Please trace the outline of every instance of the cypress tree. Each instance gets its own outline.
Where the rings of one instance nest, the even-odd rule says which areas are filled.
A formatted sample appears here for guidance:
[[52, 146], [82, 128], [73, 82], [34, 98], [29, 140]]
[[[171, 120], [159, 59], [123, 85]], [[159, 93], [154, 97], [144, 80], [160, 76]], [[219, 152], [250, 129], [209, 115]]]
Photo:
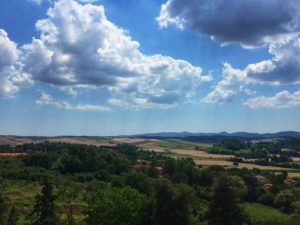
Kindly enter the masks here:
[[9, 201], [7, 197], [0, 191], [0, 225], [5, 225], [7, 220], [8, 212], [9, 205]]
[[46, 182], [42, 190], [41, 194], [40, 194], [36, 196], [36, 204], [33, 211], [31, 215], [34, 219], [32, 223], [32, 225], [56, 225], [59, 223], [58, 218], [56, 214], [56, 209], [55, 204], [54, 202], [55, 198], [53, 194], [53, 189], [52, 185], [48, 182]]
[[7, 225], [16, 225], [18, 220], [18, 216], [17, 211], [15, 207], [12, 207], [9, 214], [7, 222]]
[[214, 186], [212, 199], [209, 206], [209, 210], [207, 215], [208, 219], [209, 225], [242, 225], [245, 220], [245, 215], [243, 209], [239, 205], [240, 199], [242, 195], [244, 195], [246, 187], [240, 178], [234, 177], [226, 175], [221, 175], [217, 180]]

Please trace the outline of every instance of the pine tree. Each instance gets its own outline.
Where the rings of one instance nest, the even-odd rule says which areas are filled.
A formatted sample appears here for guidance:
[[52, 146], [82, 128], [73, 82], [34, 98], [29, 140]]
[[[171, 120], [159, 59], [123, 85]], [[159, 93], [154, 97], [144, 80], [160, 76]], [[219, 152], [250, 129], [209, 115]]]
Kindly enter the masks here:
[[52, 185], [48, 182], [46, 182], [42, 190], [41, 194], [37, 195], [36, 200], [36, 204], [33, 211], [31, 215], [34, 219], [32, 223], [32, 225], [56, 225], [59, 223], [58, 218], [56, 214], [56, 209], [55, 204], [54, 202], [55, 198], [53, 194], [53, 189]]
[[214, 186], [212, 199], [210, 203], [208, 214], [207, 214], [209, 225], [241, 225], [244, 223], [245, 217], [243, 209], [239, 207], [240, 198], [246, 193], [246, 188], [244, 183], [239, 177], [225, 175], [221, 175], [217, 180]]

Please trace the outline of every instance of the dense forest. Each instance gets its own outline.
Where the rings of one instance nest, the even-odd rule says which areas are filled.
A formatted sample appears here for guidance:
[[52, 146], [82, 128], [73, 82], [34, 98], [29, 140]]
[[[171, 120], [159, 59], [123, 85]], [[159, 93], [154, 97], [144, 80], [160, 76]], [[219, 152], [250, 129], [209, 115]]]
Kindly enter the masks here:
[[[300, 225], [300, 181], [288, 179], [286, 171], [277, 173], [264, 171], [232, 168], [228, 169], [218, 166], [204, 167], [196, 166], [193, 159], [187, 158], [179, 159], [149, 151], [144, 151], [132, 145], [122, 144], [113, 149], [103, 148], [94, 146], [73, 144], [44, 142], [33, 144], [26, 144], [15, 146], [1, 146], [2, 151], [8, 150], [12, 152], [25, 153], [19, 155], [0, 157], [0, 225], [130, 225], [250, 225]], [[246, 147], [232, 141], [221, 145], [239, 150]]]

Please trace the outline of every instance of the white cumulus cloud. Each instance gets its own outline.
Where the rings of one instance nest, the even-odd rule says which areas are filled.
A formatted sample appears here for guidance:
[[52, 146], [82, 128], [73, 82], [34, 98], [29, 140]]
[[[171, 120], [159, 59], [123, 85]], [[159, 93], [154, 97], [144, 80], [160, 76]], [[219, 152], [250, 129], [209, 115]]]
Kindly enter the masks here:
[[39, 105], [50, 105], [55, 107], [58, 108], [67, 110], [80, 111], [99, 112], [108, 111], [112, 110], [109, 107], [97, 105], [85, 104], [77, 104], [73, 105], [68, 102], [64, 101], [57, 101], [53, 100], [52, 96], [44, 92], [42, 92], [40, 98], [36, 100], [36, 104]]
[[29, 75], [25, 73], [20, 70], [20, 65], [16, 65], [19, 57], [19, 53], [17, 47], [15, 43], [9, 39], [8, 34], [2, 29], [0, 29], [0, 97], [10, 97], [19, 90], [19, 87], [31, 83], [31, 80]]
[[300, 106], [300, 91], [297, 91], [293, 93], [291, 93], [287, 91], [282, 91], [271, 97], [261, 96], [253, 98], [251, 98], [244, 102], [244, 105], [249, 107], [252, 108], [288, 108], [293, 107]]
[[230, 101], [237, 95], [243, 93], [247, 94], [250, 92], [249, 91], [246, 87], [249, 82], [249, 81], [246, 76], [245, 72], [242, 71], [238, 69], [234, 69], [230, 64], [226, 63], [225, 63], [223, 68], [222, 75], [222, 80], [217, 83], [213, 88], [211, 92], [207, 94], [208, 95], [201, 100], [204, 102], [209, 103], [213, 103], [226, 102]]
[[257, 63], [250, 64], [241, 70], [225, 64], [223, 71], [223, 78], [204, 99], [206, 102], [221, 102], [229, 100], [240, 94], [244, 90], [248, 90], [247, 86], [250, 84], [260, 85], [258, 84], [271, 85], [275, 85], [300, 84], [300, 39], [289, 39], [285, 41], [271, 44], [269, 48], [269, 51], [273, 58], [268, 60], [264, 60]]
[[54, 3], [53, 7], [48, 10], [48, 18], [37, 22], [36, 26], [41, 34], [39, 38], [34, 38], [32, 43], [23, 46], [24, 56], [24, 71], [31, 75], [33, 79], [62, 88], [74, 91], [78, 88], [106, 88], [112, 93], [112, 98], [116, 98], [139, 107], [165, 107], [177, 104], [192, 96], [202, 82], [210, 80], [211, 76], [204, 76], [200, 67], [193, 66], [189, 62], [162, 55], [145, 55], [139, 49], [140, 44], [132, 39], [129, 33], [108, 20], [105, 14], [104, 7], [90, 4], [81, 4], [73, 0], [61, 0]]

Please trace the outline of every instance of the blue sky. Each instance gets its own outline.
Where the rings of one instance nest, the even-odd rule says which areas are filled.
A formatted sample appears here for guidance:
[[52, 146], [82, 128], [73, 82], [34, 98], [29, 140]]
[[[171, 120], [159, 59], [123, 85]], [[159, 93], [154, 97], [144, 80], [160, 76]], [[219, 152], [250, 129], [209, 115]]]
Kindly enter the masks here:
[[300, 84], [300, 43], [299, 39], [300, 27], [299, 20], [300, 4], [295, 0], [287, 0], [284, 5], [281, 0], [246, 0], [243, 5], [233, 0], [204, 0], [200, 1], [186, 0], [101, 0], [93, 2], [69, 0], [50, 1], [46, 0], [12, 0], [0, 2], [0, 134], [37, 135], [112, 135], [170, 131], [213, 132], [227, 131], [272, 132], [287, 130], [300, 131]]

